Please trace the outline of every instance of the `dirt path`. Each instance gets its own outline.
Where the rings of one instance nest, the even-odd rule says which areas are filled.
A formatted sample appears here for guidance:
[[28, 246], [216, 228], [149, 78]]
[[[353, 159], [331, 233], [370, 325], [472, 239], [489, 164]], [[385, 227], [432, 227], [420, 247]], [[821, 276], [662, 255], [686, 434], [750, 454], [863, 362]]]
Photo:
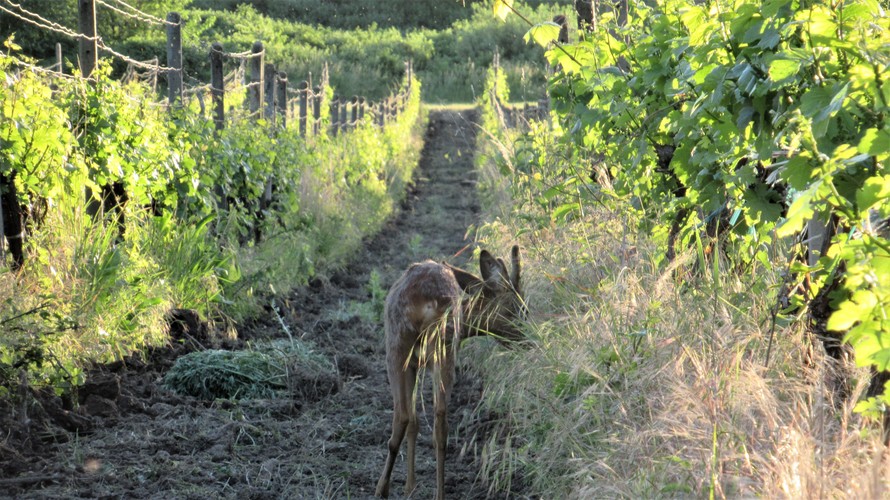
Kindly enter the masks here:
[[[440, 259], [450, 257], [465, 247], [464, 234], [479, 210], [475, 196], [473, 160], [475, 143], [474, 112], [433, 111], [417, 179], [399, 215], [378, 234], [349, 268], [293, 293], [285, 300], [278, 299], [284, 323], [291, 333], [303, 337], [337, 364], [342, 378], [338, 392], [314, 402], [277, 399], [205, 402], [172, 394], [158, 386], [160, 378], [172, 362], [169, 355], [155, 355], [149, 363], [129, 362], [111, 370], [113, 404], [102, 413], [101, 398], [94, 398], [93, 430], [87, 435], [57, 435], [49, 453], [25, 458], [20, 471], [0, 477], [31, 478], [23, 483], [0, 482], [0, 497], [6, 491], [17, 498], [127, 497], [140, 498], [370, 498], [384, 462], [391, 415], [391, 401], [383, 363], [382, 325], [361, 307], [371, 301], [372, 273], [379, 276], [378, 290], [386, 290], [409, 263], [429, 257]], [[471, 415], [482, 388], [470, 373], [459, 373], [451, 404], [446, 493], [449, 498], [486, 498], [486, 489], [475, 480], [478, 467], [468, 439], [480, 424]], [[430, 437], [433, 417], [427, 379], [426, 402], [420, 407], [421, 433], [418, 444], [418, 489], [412, 498], [431, 498], [435, 487], [433, 450]], [[241, 328], [240, 337], [257, 340], [287, 336], [271, 309], [269, 315]], [[403, 459], [397, 463], [393, 478], [393, 498], [401, 498], [405, 469]], [[467, 252], [452, 261], [462, 264]]]

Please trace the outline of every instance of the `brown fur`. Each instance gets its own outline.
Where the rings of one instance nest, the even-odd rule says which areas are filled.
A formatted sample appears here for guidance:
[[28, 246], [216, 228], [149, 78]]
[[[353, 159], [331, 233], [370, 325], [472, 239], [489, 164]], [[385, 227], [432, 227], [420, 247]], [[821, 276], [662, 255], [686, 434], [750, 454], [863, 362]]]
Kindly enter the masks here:
[[437, 462], [436, 472], [437, 488], [436, 498], [444, 499], [444, 467], [447, 436], [447, 402], [453, 385], [456, 349], [462, 339], [473, 335], [491, 334], [503, 342], [522, 339], [514, 321], [525, 312], [520, 286], [520, 262], [518, 245], [512, 248], [512, 274], [508, 271], [506, 263], [483, 250], [480, 256], [481, 278], [450, 265], [427, 261], [411, 265], [392, 286], [386, 299], [384, 316], [388, 374], [394, 402], [392, 433], [388, 443], [388, 456], [384, 470], [377, 484], [376, 496], [388, 497], [392, 469], [402, 441], [407, 433], [407, 476], [405, 491], [409, 495], [415, 488], [415, 447], [418, 428], [414, 396], [418, 369], [431, 364], [434, 377], [434, 440]]

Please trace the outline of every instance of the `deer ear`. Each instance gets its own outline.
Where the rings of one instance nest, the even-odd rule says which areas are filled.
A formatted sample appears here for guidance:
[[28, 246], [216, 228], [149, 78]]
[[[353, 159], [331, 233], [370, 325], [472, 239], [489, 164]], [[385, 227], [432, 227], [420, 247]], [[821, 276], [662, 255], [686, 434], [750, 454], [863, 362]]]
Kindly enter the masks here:
[[482, 250], [480, 257], [480, 269], [482, 278], [485, 282], [490, 283], [497, 281], [502, 278], [507, 279], [509, 278], [506, 267], [502, 260], [497, 259], [490, 253], [486, 250]]
[[452, 266], [448, 264], [444, 264], [453, 274], [461, 289], [467, 292], [472, 292], [481, 287], [483, 283], [481, 279], [471, 273]]

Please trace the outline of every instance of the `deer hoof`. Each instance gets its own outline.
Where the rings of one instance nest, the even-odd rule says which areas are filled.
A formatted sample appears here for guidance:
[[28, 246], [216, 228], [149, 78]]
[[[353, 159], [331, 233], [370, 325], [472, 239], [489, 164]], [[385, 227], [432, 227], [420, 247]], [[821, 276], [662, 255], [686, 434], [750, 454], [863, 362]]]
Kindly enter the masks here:
[[407, 497], [408, 496], [412, 494], [416, 488], [416, 483], [412, 482], [406, 482], [406, 484], [404, 489], [404, 493]]
[[376, 489], [375, 496], [382, 498], [389, 498], [389, 486], [388, 482], [385, 482], [381, 480], [378, 484]]

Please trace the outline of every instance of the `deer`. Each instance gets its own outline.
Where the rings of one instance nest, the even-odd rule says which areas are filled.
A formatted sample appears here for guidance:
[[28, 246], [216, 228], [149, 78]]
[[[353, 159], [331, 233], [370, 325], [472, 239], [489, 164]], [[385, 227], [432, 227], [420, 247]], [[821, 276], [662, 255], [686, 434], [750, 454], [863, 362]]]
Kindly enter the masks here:
[[393, 400], [392, 432], [387, 444], [388, 452], [384, 469], [376, 486], [376, 496], [388, 498], [392, 471], [404, 438], [407, 434], [407, 475], [404, 493], [409, 496], [415, 489], [415, 449], [418, 427], [416, 408], [416, 388], [419, 369], [430, 367], [433, 373], [434, 419], [433, 439], [436, 456], [436, 499], [444, 499], [445, 464], [447, 437], [447, 405], [455, 378], [455, 359], [458, 346], [463, 339], [480, 335], [490, 335], [506, 345], [525, 339], [517, 324], [527, 313], [521, 289], [520, 276], [521, 268], [519, 246], [512, 246], [510, 271], [504, 261], [483, 249], [479, 257], [480, 277], [451, 265], [430, 260], [410, 265], [388, 291], [384, 307], [386, 367]]

